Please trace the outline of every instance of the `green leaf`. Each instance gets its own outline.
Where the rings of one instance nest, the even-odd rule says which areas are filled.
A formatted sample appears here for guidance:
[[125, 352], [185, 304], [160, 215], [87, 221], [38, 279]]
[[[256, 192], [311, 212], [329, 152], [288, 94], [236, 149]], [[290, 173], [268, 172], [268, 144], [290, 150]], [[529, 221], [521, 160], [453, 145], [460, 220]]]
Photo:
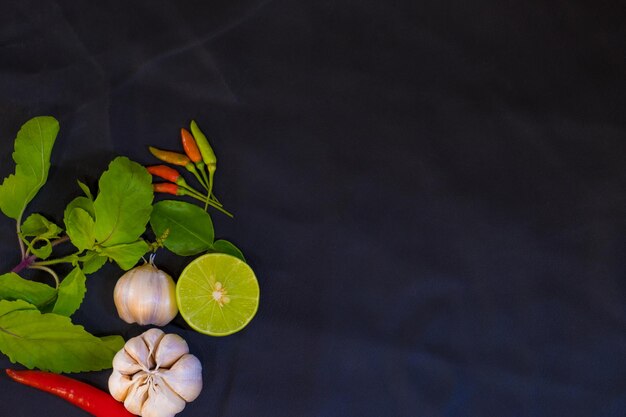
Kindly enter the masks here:
[[237, 248], [232, 242], [225, 240], [221, 239], [215, 241], [211, 247], [211, 251], [214, 252], [228, 254], [238, 258], [244, 262], [246, 262], [245, 258], [243, 254], [239, 248]]
[[37, 308], [35, 306], [23, 300], [17, 300], [15, 301], [0, 301], [0, 318], [5, 315], [12, 312], [16, 311], [27, 310], [32, 310]]
[[80, 208], [84, 210], [89, 213], [91, 217], [95, 219], [95, 215], [94, 204], [89, 198], [80, 196], [82, 197], [77, 197], [70, 202], [66, 207], [64, 214], [64, 222], [67, 223], [67, 219], [72, 211], [76, 208]]
[[121, 336], [117, 335], [110, 335], [108, 336], [100, 337], [100, 340], [110, 349], [115, 352], [117, 352], [123, 348], [125, 344], [124, 340]]
[[88, 186], [79, 180], [77, 180], [77, 182], [79, 186], [89, 200], [93, 201], [93, 195], [91, 192], [91, 191]]
[[124, 157], [118, 157], [110, 163], [108, 170], [103, 173], [99, 181], [99, 193], [94, 203], [95, 213], [95, 235], [99, 244], [103, 246], [111, 246], [124, 243], [135, 242], [145, 230], [152, 208], [153, 194], [151, 180], [151, 176], [143, 166]]
[[144, 240], [140, 240], [127, 244], [122, 244], [103, 248], [100, 253], [112, 259], [124, 270], [128, 270], [135, 266], [141, 257], [149, 251], [150, 247]]
[[52, 247], [51, 243], [48, 239], [42, 238], [35, 238], [30, 242], [29, 247], [30, 251], [39, 258], [43, 260], [48, 258], [52, 253]]
[[0, 350], [7, 355], [13, 363], [18, 362], [30, 369], [35, 368], [60, 373], [92, 371], [111, 368], [113, 356], [117, 352], [110, 340], [104, 341], [86, 332], [82, 326], [72, 324], [68, 317], [50, 313], [42, 314], [31, 305], [22, 301], [8, 301], [2, 300], [0, 304]]
[[108, 258], [106, 256], [102, 256], [98, 253], [94, 251], [87, 251], [86, 255], [81, 258], [82, 263], [82, 269], [85, 274], [91, 274], [98, 271], [106, 262]]
[[65, 277], [59, 286], [57, 299], [53, 309], [52, 308], [52, 313], [58, 314], [66, 316], [70, 316], [80, 307], [86, 292], [86, 277], [80, 268], [76, 267]]
[[57, 120], [48, 116], [32, 118], [22, 126], [16, 137], [13, 158], [16, 164], [15, 173], [6, 178], [0, 187], [0, 209], [8, 217], [19, 220], [28, 204], [34, 197], [47, 180], [50, 163], [50, 155], [59, 130], [59, 124]]
[[170, 230], [164, 242], [165, 247], [171, 251], [179, 255], [184, 256], [194, 255], [208, 250], [212, 247], [214, 236], [213, 225], [209, 214], [196, 205], [180, 201], [170, 200], [166, 200], [155, 203], [150, 221], [153, 230], [157, 236], [162, 236], [166, 230]]
[[40, 309], [53, 301], [56, 296], [56, 290], [45, 284], [24, 279], [15, 273], [10, 273], [0, 275], [0, 299], [9, 300], [24, 300]]
[[67, 212], [66, 210], [67, 215], [65, 219], [65, 223], [68, 235], [73, 245], [81, 251], [93, 248], [95, 241], [95, 222], [88, 212], [81, 208], [76, 207]]
[[21, 227], [21, 233], [23, 237], [38, 237], [50, 239], [54, 238], [58, 238], [63, 229], [47, 219], [40, 214], [31, 214], [23, 223]]

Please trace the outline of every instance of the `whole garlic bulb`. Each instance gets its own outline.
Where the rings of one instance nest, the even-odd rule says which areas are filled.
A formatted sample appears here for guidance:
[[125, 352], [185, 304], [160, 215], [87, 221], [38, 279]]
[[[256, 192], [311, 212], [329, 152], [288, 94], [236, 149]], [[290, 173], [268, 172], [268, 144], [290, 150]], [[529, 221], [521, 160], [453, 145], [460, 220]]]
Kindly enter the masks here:
[[202, 388], [201, 362], [189, 352], [188, 346], [184, 339], [175, 334], [166, 334], [159, 329], [150, 329], [141, 335], [130, 339], [113, 359], [113, 372], [108, 381], [110, 394], [117, 400], [121, 401], [129, 412], [146, 417], [171, 417], [183, 410], [187, 402], [191, 402], [197, 398]]
[[114, 290], [114, 300], [119, 316], [127, 323], [137, 323], [141, 325], [151, 325], [163, 326], [167, 324], [175, 317], [178, 312], [176, 301], [175, 284], [170, 276], [158, 268], [151, 262], [131, 269], [118, 280]]

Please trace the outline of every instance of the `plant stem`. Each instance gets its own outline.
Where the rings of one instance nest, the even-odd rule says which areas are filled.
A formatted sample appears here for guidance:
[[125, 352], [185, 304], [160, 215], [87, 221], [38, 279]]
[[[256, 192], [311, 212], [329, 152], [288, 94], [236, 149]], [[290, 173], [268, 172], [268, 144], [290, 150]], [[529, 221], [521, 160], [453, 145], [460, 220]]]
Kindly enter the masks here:
[[208, 192], [209, 188], [209, 181], [206, 174], [204, 167], [200, 172], [204, 180], [204, 184], [203, 182], [204, 187]]
[[209, 199], [205, 197], [201, 198], [192, 194], [187, 194], [187, 195], [200, 201], [205, 202], [206, 207], [207, 206], [209, 205], [226, 215], [232, 218], [235, 216], [229, 212], [216, 204], [216, 203]]
[[214, 193], [211, 193], [210, 199], [211, 197], [212, 201], [219, 205], [221, 207], [223, 207], [223, 205], [217, 198]]
[[17, 236], [18, 240], [21, 254], [22, 260], [25, 258], [25, 247], [20, 235], [21, 231], [20, 222], [21, 218], [17, 220], [17, 228], [16, 226]]
[[59, 244], [69, 241], [69, 236], [67, 235], [65, 235], [51, 242], [51, 246], [53, 247]]
[[36, 265], [32, 265], [28, 268], [31, 269], [35, 269], [42, 270], [49, 273], [54, 279], [55, 280], [56, 288], [58, 289], [60, 282], [58, 275], [50, 268], [43, 266]]
[[65, 257], [54, 259], [35, 262], [32, 263], [32, 266], [38, 266], [53, 265], [63, 263], [70, 263], [74, 262], [77, 258], [76, 257], [77, 254], [73, 254]]
[[208, 189], [207, 186], [202, 179], [202, 178], [198, 172], [197, 166], [193, 164], [187, 164], [186, 169], [194, 175], [197, 180], [202, 186], [203, 188]]

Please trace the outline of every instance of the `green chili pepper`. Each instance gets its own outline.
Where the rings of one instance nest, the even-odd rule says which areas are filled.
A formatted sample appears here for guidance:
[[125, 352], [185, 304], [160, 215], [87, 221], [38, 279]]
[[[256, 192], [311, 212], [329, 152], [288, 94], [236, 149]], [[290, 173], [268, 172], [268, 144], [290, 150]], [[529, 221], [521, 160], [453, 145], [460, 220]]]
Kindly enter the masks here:
[[213, 183], [213, 179], [216, 168], [217, 159], [215, 154], [206, 137], [200, 129], [197, 124], [194, 120], [192, 120], [190, 126], [193, 136], [200, 151], [203, 160], [206, 165], [207, 169], [209, 173], [209, 178], [208, 195], [210, 196], [212, 192]]

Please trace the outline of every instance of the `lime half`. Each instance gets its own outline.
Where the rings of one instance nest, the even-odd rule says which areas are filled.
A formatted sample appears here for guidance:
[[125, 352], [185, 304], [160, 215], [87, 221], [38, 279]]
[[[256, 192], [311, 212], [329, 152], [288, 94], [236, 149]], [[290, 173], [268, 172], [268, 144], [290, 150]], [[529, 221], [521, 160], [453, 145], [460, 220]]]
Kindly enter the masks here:
[[260, 292], [258, 282], [253, 271], [246, 263], [235, 257], [225, 254], [211, 253], [199, 257], [192, 261], [182, 272], [177, 283], [176, 292], [179, 311], [186, 322], [195, 330], [201, 333], [214, 336], [224, 336], [232, 334], [244, 328], [253, 318], [258, 308]]

